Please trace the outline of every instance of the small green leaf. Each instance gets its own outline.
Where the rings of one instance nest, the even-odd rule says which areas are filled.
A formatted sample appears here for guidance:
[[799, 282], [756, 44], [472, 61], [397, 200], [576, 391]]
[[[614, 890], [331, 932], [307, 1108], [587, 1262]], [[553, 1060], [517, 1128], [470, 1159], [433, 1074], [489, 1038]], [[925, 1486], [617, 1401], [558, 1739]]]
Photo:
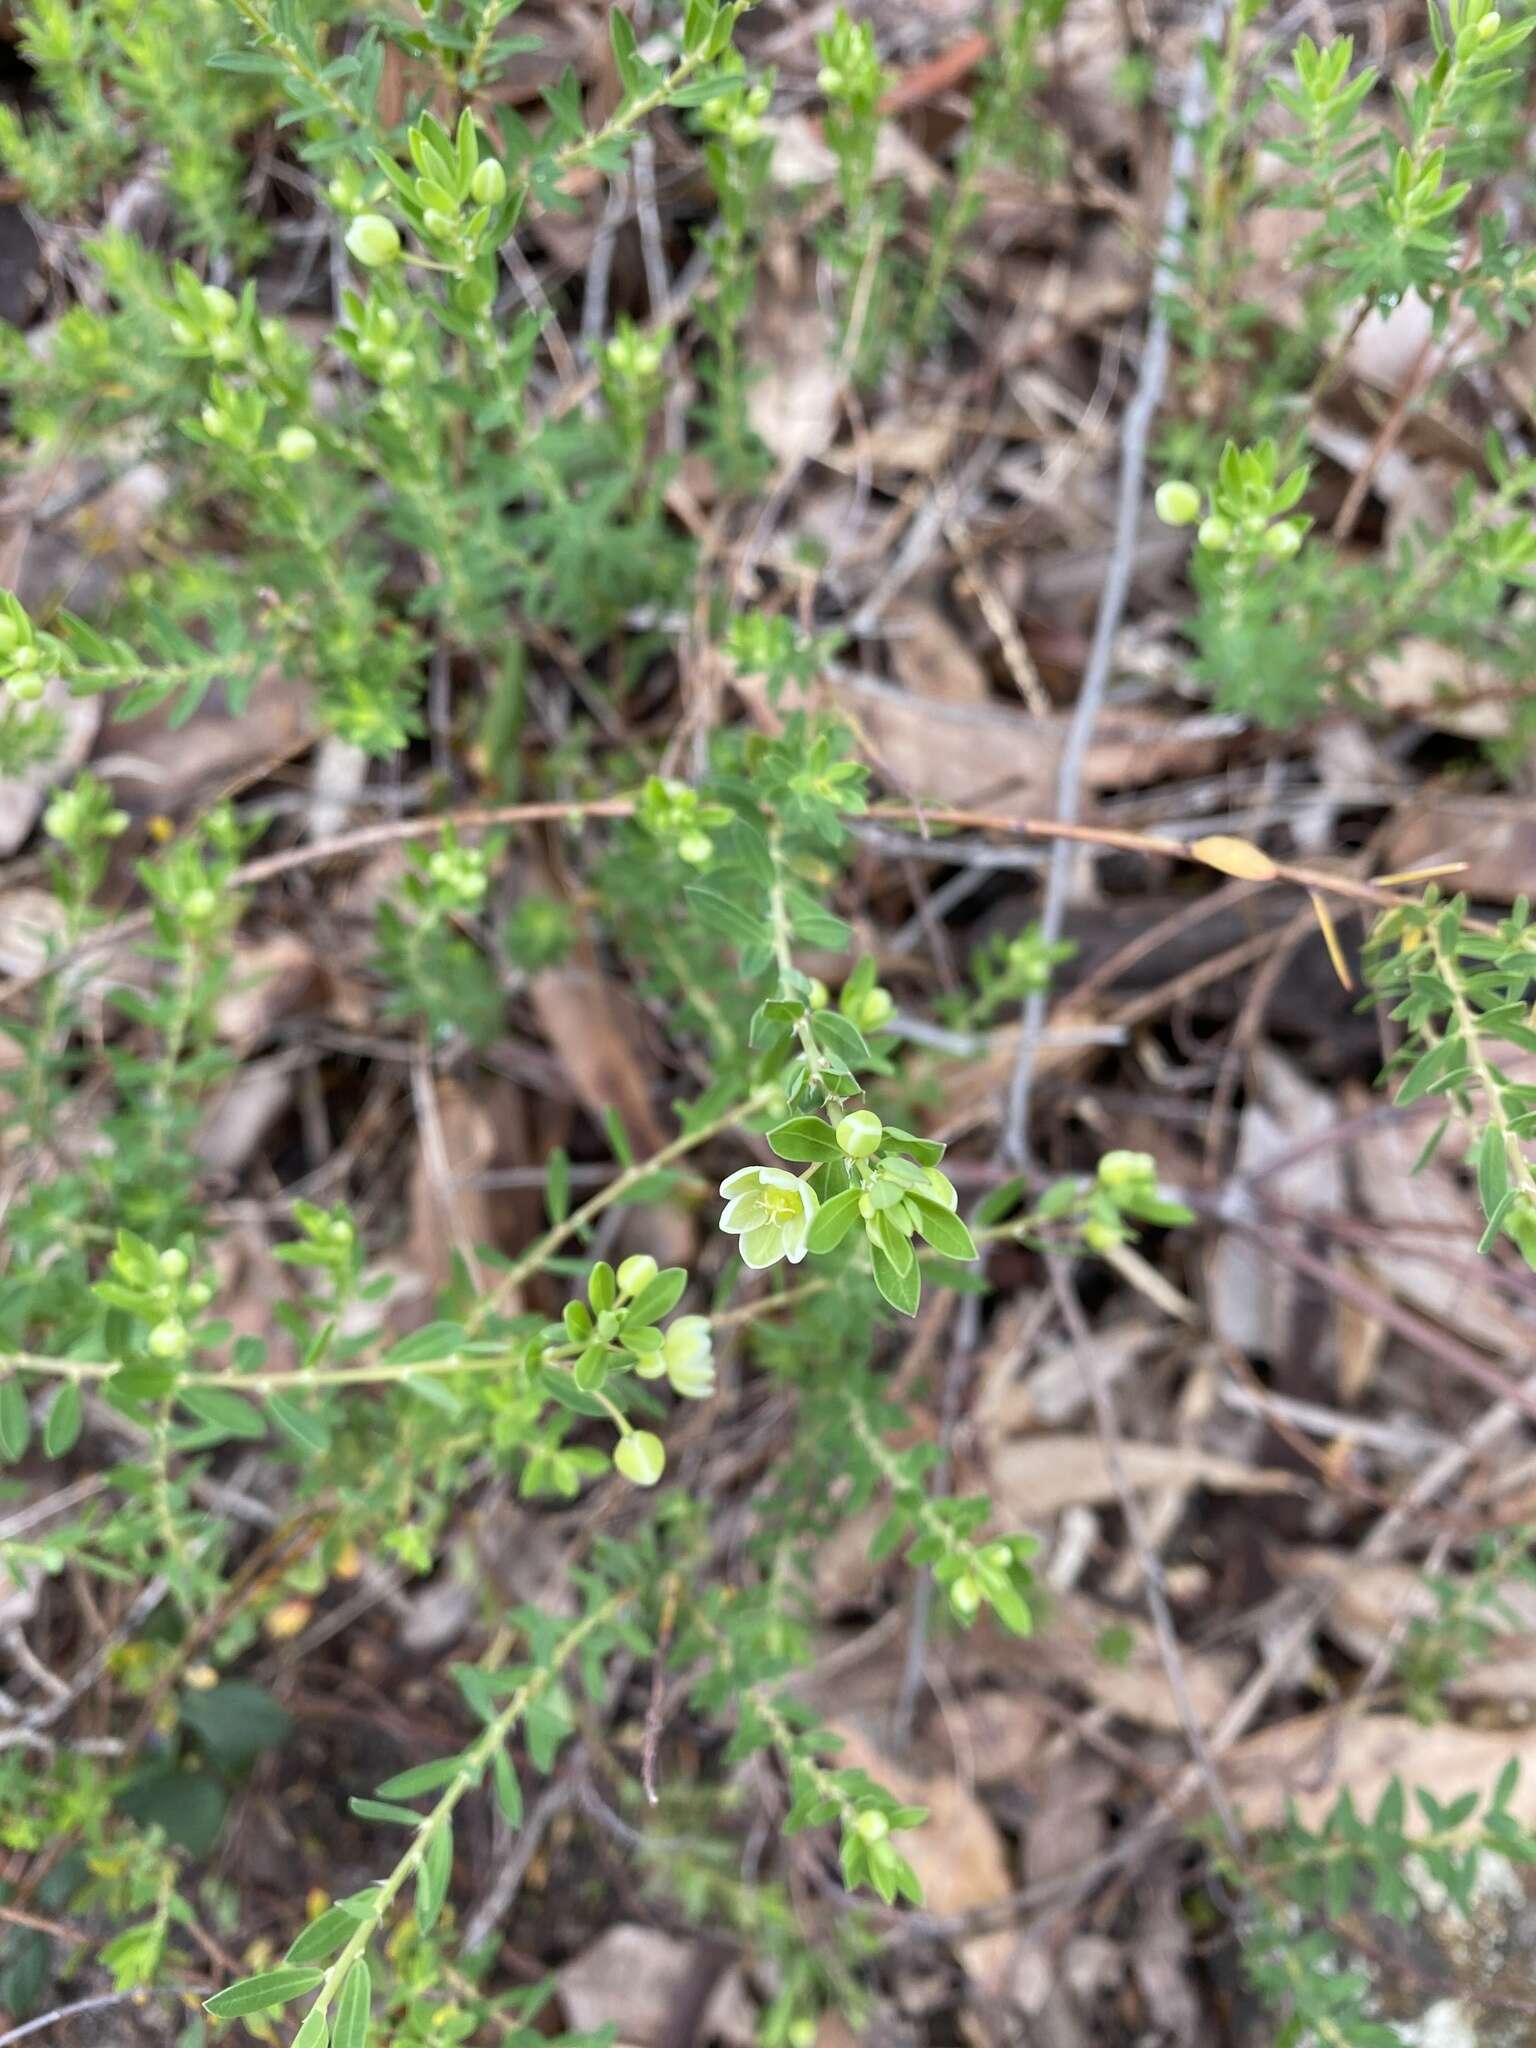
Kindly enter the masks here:
[[79, 1381], [69, 1380], [61, 1383], [50, 1406], [43, 1430], [43, 1447], [49, 1457], [62, 1457], [73, 1448], [81, 1432], [83, 1417], [83, 1400]]
[[266, 1422], [256, 1408], [242, 1396], [214, 1387], [180, 1387], [177, 1393], [178, 1403], [200, 1421], [230, 1437], [251, 1441], [263, 1439], [267, 1432]]
[[240, 1981], [206, 2000], [203, 2009], [216, 2018], [243, 2018], [275, 2009], [317, 1986], [323, 1975], [316, 1969], [284, 1966]]
[[920, 1301], [921, 1281], [917, 1263], [914, 1259], [906, 1272], [901, 1272], [878, 1246], [871, 1245], [871, 1258], [876, 1287], [884, 1299], [900, 1313], [909, 1317], [915, 1315]]
[[968, 1228], [955, 1213], [937, 1203], [915, 1194], [910, 1194], [905, 1198], [916, 1219], [918, 1231], [931, 1246], [947, 1256], [963, 1260], [977, 1258], [977, 1250]]
[[367, 1964], [360, 1959], [353, 1965], [344, 1982], [337, 2002], [331, 2048], [366, 2048], [370, 2020], [371, 1980]]
[[425, 1932], [435, 1924], [445, 1902], [452, 1873], [453, 1855], [453, 1837], [451, 1819], [444, 1819], [432, 1833], [417, 1873], [416, 1889], [418, 1926]]
[[460, 1757], [448, 1757], [421, 1764], [394, 1775], [376, 1788], [379, 1797], [385, 1801], [410, 1798], [444, 1787], [459, 1773], [461, 1761]]
[[24, 1385], [18, 1377], [12, 1377], [0, 1383], [0, 1458], [13, 1463], [25, 1453], [30, 1436], [30, 1417]]
[[441, 1362], [461, 1352], [468, 1340], [467, 1333], [459, 1323], [437, 1320], [408, 1335], [386, 1353], [382, 1362], [387, 1365], [399, 1366]]
[[552, 1226], [565, 1222], [570, 1206], [571, 1179], [569, 1154], [562, 1148], [557, 1148], [550, 1156], [546, 1175], [545, 1198], [546, 1213]]
[[687, 1285], [688, 1275], [684, 1267], [669, 1267], [658, 1272], [637, 1295], [625, 1317], [625, 1333], [654, 1323], [670, 1312], [680, 1299]]
[[767, 1142], [774, 1153], [783, 1160], [798, 1163], [835, 1161], [842, 1156], [832, 1129], [823, 1119], [813, 1116], [800, 1116], [779, 1124], [767, 1133]]
[[358, 1923], [355, 1915], [339, 1905], [333, 1905], [306, 1926], [291, 1944], [285, 1957], [286, 1964], [297, 1965], [320, 1962], [339, 1951], [355, 1931]]
[[330, 1446], [330, 1431], [319, 1418], [303, 1409], [288, 1396], [272, 1393], [266, 1399], [267, 1412], [279, 1429], [299, 1450], [312, 1455], [324, 1453]]
[[521, 1825], [523, 1817], [523, 1803], [520, 1784], [509, 1757], [504, 1749], [497, 1749], [493, 1759], [493, 1778], [498, 1805], [509, 1827], [516, 1828]]
[[292, 2043], [292, 2048], [327, 2048], [329, 2033], [327, 2017], [322, 2007], [316, 2006], [306, 2017]]
[[807, 1242], [809, 1252], [815, 1256], [829, 1252], [839, 1244], [858, 1218], [861, 1189], [850, 1188], [832, 1197], [821, 1205], [810, 1227]]

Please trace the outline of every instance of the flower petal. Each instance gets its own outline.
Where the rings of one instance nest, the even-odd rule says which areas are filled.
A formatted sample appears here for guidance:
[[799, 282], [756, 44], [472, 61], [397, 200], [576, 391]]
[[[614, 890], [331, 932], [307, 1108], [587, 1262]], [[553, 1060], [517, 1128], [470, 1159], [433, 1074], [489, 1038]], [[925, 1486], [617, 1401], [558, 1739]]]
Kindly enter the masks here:
[[764, 1170], [753, 1165], [735, 1171], [720, 1184], [719, 1192], [722, 1197], [729, 1198], [757, 1185]]
[[729, 1202], [721, 1217], [720, 1228], [729, 1233], [740, 1233], [767, 1219], [760, 1191], [754, 1188], [738, 1195]]
[[784, 1254], [784, 1233], [777, 1225], [765, 1223], [750, 1230], [740, 1240], [740, 1254], [746, 1266], [754, 1270], [766, 1268], [777, 1262]]

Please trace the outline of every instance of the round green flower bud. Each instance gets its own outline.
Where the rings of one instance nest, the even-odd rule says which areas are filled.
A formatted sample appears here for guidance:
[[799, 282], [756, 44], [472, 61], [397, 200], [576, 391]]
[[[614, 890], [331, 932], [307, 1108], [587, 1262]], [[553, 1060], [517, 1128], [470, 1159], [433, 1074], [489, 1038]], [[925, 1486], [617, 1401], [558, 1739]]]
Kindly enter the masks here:
[[1300, 528], [1295, 522], [1281, 521], [1270, 527], [1265, 536], [1264, 546], [1266, 554], [1276, 559], [1290, 559], [1300, 551], [1303, 536]]
[[408, 375], [413, 367], [414, 359], [410, 350], [403, 348], [390, 351], [385, 357], [381, 371], [382, 379], [387, 382], [398, 382]]
[[160, 1253], [158, 1259], [159, 1270], [165, 1279], [174, 1283], [185, 1278], [189, 1270], [189, 1262], [186, 1253], [178, 1248], [172, 1247]]
[[39, 660], [37, 647], [29, 642], [16, 647], [10, 659], [10, 666], [13, 671], [24, 671], [37, 668]]
[[225, 364], [231, 364], [239, 360], [244, 352], [240, 339], [235, 335], [225, 330], [219, 330], [212, 335], [209, 342], [209, 350], [215, 361]]
[[873, 1031], [881, 1027], [895, 1014], [895, 1003], [889, 992], [880, 986], [868, 991], [859, 1006], [857, 1024], [861, 1031]]
[[1492, 10], [1481, 18], [1476, 25], [1476, 34], [1480, 42], [1486, 43], [1492, 40], [1499, 32], [1502, 26], [1502, 15], [1496, 10]]
[[861, 1218], [867, 1223], [872, 1222], [876, 1214], [872, 1198], [868, 1193], [863, 1193], [860, 1197], [858, 1208]]
[[223, 437], [225, 430], [225, 424], [222, 414], [211, 403], [203, 406], [200, 412], [200, 423], [205, 434], [209, 437], [217, 440]]
[[345, 238], [345, 246], [358, 263], [369, 268], [386, 266], [396, 260], [402, 251], [399, 232], [391, 221], [379, 214], [365, 213], [357, 216], [348, 228]]
[[810, 993], [808, 999], [809, 1008], [814, 1012], [826, 1009], [830, 1002], [830, 992], [826, 983], [818, 977], [810, 977]]
[[182, 1356], [187, 1348], [187, 1332], [178, 1317], [167, 1317], [152, 1328], [147, 1339], [147, 1347], [154, 1357], [167, 1360]]
[[677, 843], [678, 854], [685, 862], [695, 866], [702, 866], [710, 860], [714, 849], [713, 842], [706, 833], [691, 830], [681, 835]]
[[8, 693], [12, 700], [18, 704], [30, 704], [38, 702], [44, 695], [46, 687], [44, 679], [34, 672], [27, 671], [12, 675], [7, 685]]
[[209, 921], [216, 913], [219, 907], [219, 898], [214, 890], [206, 886], [198, 886], [189, 892], [182, 905], [184, 915], [190, 920], [197, 923]]
[[658, 1268], [656, 1260], [648, 1254], [630, 1255], [619, 1264], [616, 1277], [620, 1295], [633, 1296], [638, 1294], [657, 1276]]
[[818, 2032], [818, 2027], [815, 2021], [807, 2017], [801, 2017], [793, 2022], [789, 2028], [786, 2036], [787, 2048], [815, 2048]]
[[213, 1298], [213, 1291], [207, 1282], [199, 1280], [189, 1283], [184, 1292], [184, 1299], [188, 1308], [195, 1312], [200, 1312], [210, 1304]]
[[304, 463], [311, 459], [317, 451], [316, 436], [307, 428], [296, 424], [283, 429], [278, 437], [276, 445], [278, 455], [285, 462], [292, 464]]
[[479, 205], [498, 206], [507, 194], [507, 181], [505, 172], [500, 162], [494, 158], [486, 158], [477, 165], [470, 182], [470, 194]]
[[980, 1592], [974, 1579], [967, 1573], [955, 1580], [948, 1590], [949, 1603], [955, 1614], [963, 1621], [972, 1620], [980, 1608]]
[[1201, 511], [1201, 495], [1192, 484], [1183, 480], [1168, 480], [1160, 486], [1155, 495], [1155, 508], [1157, 516], [1164, 523], [1177, 528], [1194, 524], [1199, 520]]
[[653, 1487], [660, 1480], [665, 1468], [665, 1452], [661, 1441], [650, 1431], [635, 1431], [622, 1438], [612, 1454], [615, 1468], [635, 1486]]
[[865, 1843], [872, 1845], [885, 1839], [889, 1833], [889, 1822], [883, 1813], [873, 1808], [858, 1815], [855, 1824], [856, 1832]]
[[1232, 525], [1228, 519], [1218, 514], [1213, 514], [1202, 521], [1197, 532], [1197, 539], [1201, 547], [1213, 552], [1225, 552], [1230, 548], [1234, 537]]
[[234, 322], [238, 313], [238, 302], [229, 291], [216, 285], [208, 285], [203, 287], [203, 300], [205, 309], [213, 321], [222, 326], [228, 326]]
[[878, 1151], [883, 1133], [883, 1126], [879, 1117], [867, 1110], [853, 1111], [842, 1118], [835, 1129], [836, 1141], [841, 1151], [848, 1157], [860, 1160], [870, 1158]]
[[331, 1220], [328, 1225], [326, 1234], [330, 1242], [341, 1247], [350, 1247], [355, 1240], [355, 1229], [349, 1218], [339, 1217]]
[[1127, 1187], [1155, 1182], [1157, 1173], [1155, 1160], [1149, 1153], [1124, 1149], [1115, 1149], [1102, 1155], [1098, 1163], [1096, 1174], [1099, 1184], [1106, 1188]]
[[175, 318], [170, 325], [171, 337], [180, 347], [190, 347], [196, 344], [199, 337], [196, 329], [187, 321]]
[[446, 240], [456, 236], [459, 224], [455, 217], [436, 208], [427, 208], [423, 215], [423, 224], [427, 232], [436, 238]]

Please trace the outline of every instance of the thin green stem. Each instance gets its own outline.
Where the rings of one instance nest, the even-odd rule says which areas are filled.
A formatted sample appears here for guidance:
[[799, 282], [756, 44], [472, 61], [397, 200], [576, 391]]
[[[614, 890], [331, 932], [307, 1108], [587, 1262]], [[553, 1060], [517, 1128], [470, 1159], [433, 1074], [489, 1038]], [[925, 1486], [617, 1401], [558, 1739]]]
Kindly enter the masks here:
[[368, 1912], [329, 1967], [315, 1993], [313, 2004], [328, 2010], [355, 1962], [361, 1958], [394, 1898], [420, 1867], [433, 1842], [464, 1797], [478, 1783], [495, 1753], [502, 1747], [530, 1706], [555, 1682], [569, 1658], [589, 1636], [608, 1623], [634, 1595], [633, 1589], [622, 1589], [574, 1624], [548, 1663], [532, 1673], [461, 1757], [457, 1772], [415, 1832], [410, 1847], [370, 1898]]

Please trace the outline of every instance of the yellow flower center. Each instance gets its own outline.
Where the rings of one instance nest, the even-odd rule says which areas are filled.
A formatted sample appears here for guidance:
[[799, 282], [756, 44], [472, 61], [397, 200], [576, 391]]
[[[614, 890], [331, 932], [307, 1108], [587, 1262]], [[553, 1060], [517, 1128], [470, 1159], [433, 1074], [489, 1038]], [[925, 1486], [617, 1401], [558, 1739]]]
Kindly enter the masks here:
[[768, 1220], [779, 1227], [791, 1222], [801, 1213], [802, 1203], [798, 1190], [769, 1186], [761, 1190], [762, 1203]]

